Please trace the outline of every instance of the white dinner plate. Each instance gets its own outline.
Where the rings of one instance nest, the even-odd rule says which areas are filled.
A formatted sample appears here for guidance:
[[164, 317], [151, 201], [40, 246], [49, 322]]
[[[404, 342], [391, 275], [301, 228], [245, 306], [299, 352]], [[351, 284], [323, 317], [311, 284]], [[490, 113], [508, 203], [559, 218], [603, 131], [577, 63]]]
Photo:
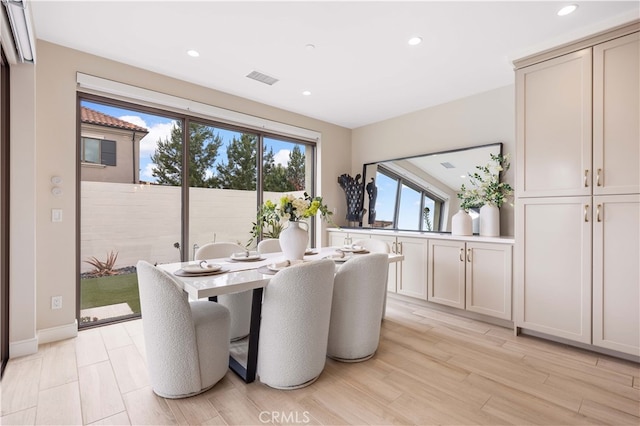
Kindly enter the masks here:
[[193, 273], [214, 272], [219, 271], [223, 266], [219, 264], [212, 264], [205, 262], [207, 261], [203, 261], [197, 264], [192, 264], [186, 265], [181, 269], [186, 273]]
[[254, 251], [250, 251], [247, 256], [247, 252], [243, 252], [233, 253], [230, 257], [231, 260], [238, 261], [254, 261], [261, 260], [263, 259], [260, 254]]
[[272, 271], [276, 272], [287, 268], [293, 266], [297, 265], [304, 262], [305, 261], [299, 260], [294, 260], [292, 261], [284, 261], [271, 264], [267, 265], [267, 268]]
[[334, 261], [334, 262], [341, 263], [346, 261], [352, 258], [352, 256], [348, 255], [333, 254], [325, 257], [325, 259], [330, 259]]
[[347, 253], [365, 253], [369, 252], [362, 246], [352, 245], [346, 245], [348, 246], [344, 246], [338, 250]]

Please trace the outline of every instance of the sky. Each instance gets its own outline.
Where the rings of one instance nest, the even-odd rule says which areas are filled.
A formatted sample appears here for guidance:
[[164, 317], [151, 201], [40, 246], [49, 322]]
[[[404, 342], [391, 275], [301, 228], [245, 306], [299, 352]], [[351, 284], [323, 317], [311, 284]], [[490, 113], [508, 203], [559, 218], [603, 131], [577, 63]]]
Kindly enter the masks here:
[[[176, 121], [169, 117], [160, 116], [118, 107], [83, 100], [81, 104], [86, 107], [148, 129], [149, 133], [140, 141], [140, 180], [154, 183], [156, 179], [152, 174], [152, 170], [155, 164], [150, 160], [156, 149], [158, 140], [163, 140], [170, 137], [172, 127]], [[266, 149], [273, 148], [275, 163], [287, 166], [290, 152], [295, 144], [280, 141], [269, 138], [265, 138]], [[234, 136], [239, 137], [242, 133], [216, 128], [215, 132], [219, 134], [225, 143], [231, 141]], [[215, 165], [227, 160], [226, 147], [224, 144], [219, 150]]]

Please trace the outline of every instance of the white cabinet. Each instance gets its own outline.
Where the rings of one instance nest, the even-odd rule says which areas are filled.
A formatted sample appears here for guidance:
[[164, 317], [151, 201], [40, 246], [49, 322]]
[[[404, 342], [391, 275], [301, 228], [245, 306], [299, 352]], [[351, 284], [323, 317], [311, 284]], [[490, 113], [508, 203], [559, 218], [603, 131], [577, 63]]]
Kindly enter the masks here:
[[591, 97], [591, 76], [592, 58], [591, 47], [580, 51], [521, 69], [516, 72], [517, 110], [516, 191], [519, 197], [582, 195], [591, 195], [591, 140], [592, 136], [591, 113], [592, 104]]
[[521, 68], [516, 71], [517, 114], [516, 239], [516, 326], [635, 355], [640, 355], [640, 276], [638, 265], [640, 240], [638, 199], [640, 188], [640, 34], [635, 26], [636, 33], [599, 35], [590, 47], [585, 40], [582, 50]]
[[594, 196], [593, 232], [593, 345], [635, 355], [640, 357], [640, 243], [638, 237], [640, 233], [640, 195], [621, 195], [617, 196]]
[[549, 197], [543, 198], [520, 199], [517, 204], [516, 241], [516, 326], [586, 343], [591, 343], [591, 197]]
[[466, 242], [466, 310], [508, 320], [512, 319], [512, 245]]
[[352, 235], [348, 232], [344, 230], [336, 229], [328, 230], [328, 240], [329, 246], [340, 247], [344, 245], [350, 244], [354, 241], [358, 239], [364, 238], [368, 238], [365, 234], [364, 236], [358, 235]]
[[640, 157], [640, 74], [640, 33], [636, 33], [601, 44], [594, 47], [593, 62], [593, 165], [594, 174], [593, 195], [618, 194], [631, 194], [640, 192], [640, 168], [638, 164]]
[[511, 320], [512, 258], [512, 245], [471, 242], [440, 240], [430, 240], [428, 248], [429, 252], [428, 272], [428, 301], [508, 320]]
[[404, 256], [404, 260], [398, 263], [396, 270], [396, 293], [424, 300], [427, 300], [427, 241], [423, 238], [404, 237], [397, 237], [396, 246], [396, 252]]
[[428, 245], [429, 255], [428, 260], [429, 270], [427, 282], [428, 290], [428, 301], [438, 303], [461, 309], [465, 309], [465, 243], [458, 241], [436, 240], [430, 240]]

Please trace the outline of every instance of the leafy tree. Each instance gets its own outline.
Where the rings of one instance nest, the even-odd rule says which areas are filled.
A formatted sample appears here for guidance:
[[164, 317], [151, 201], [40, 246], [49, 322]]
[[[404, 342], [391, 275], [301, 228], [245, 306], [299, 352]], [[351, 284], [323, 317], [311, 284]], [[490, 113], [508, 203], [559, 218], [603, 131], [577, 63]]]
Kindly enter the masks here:
[[[207, 170], [212, 168], [217, 156], [222, 141], [219, 135], [214, 134], [212, 129], [207, 126], [191, 123], [189, 127], [189, 186], [194, 187], [216, 187], [216, 177], [207, 177]], [[155, 153], [151, 156], [151, 161], [156, 165], [153, 169], [152, 174], [159, 184], [167, 185], [180, 186], [182, 181], [183, 137], [182, 125], [174, 122], [170, 138], [159, 139]]]
[[257, 179], [257, 136], [249, 134], [242, 134], [240, 139], [234, 137], [227, 147], [227, 153], [228, 163], [217, 164], [218, 180], [218, 187], [224, 189], [249, 190], [255, 190]]
[[287, 169], [280, 164], [275, 164], [273, 149], [272, 148], [264, 153], [263, 168], [263, 176], [264, 180], [263, 183], [265, 191], [276, 192], [286, 192], [294, 190], [293, 185], [290, 184], [287, 179]]
[[292, 187], [294, 191], [305, 190], [305, 179], [306, 175], [305, 170], [305, 156], [298, 145], [295, 145], [290, 153], [288, 166], [286, 172], [286, 176], [287, 180]]

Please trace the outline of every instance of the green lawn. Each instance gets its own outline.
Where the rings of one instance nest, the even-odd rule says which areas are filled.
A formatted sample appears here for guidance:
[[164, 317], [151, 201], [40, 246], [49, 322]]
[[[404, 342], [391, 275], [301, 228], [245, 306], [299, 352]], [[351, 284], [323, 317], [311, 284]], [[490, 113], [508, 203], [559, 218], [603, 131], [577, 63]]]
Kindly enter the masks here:
[[85, 309], [127, 302], [134, 313], [140, 313], [140, 304], [137, 279], [137, 273], [126, 274], [94, 278], [81, 279], [81, 309]]

